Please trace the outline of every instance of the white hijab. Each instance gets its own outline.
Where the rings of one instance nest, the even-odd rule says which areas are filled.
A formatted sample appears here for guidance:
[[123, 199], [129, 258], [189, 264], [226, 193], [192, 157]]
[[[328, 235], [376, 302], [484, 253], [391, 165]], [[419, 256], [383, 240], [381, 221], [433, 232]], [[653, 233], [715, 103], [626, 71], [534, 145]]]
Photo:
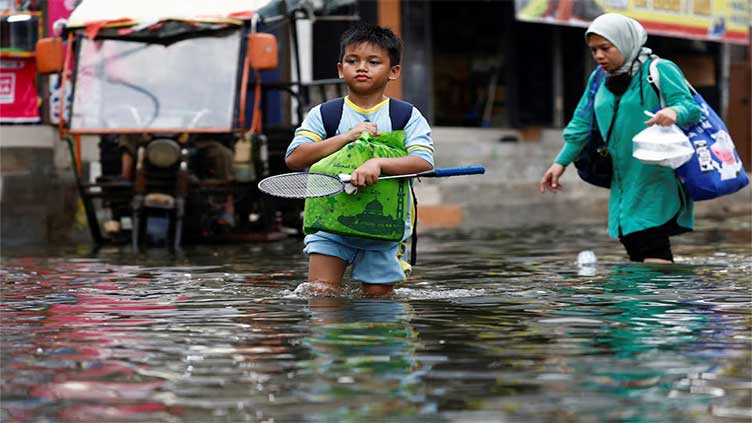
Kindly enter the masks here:
[[620, 51], [624, 58], [624, 63], [617, 71], [607, 73], [611, 75], [626, 73], [633, 74], [652, 54], [652, 50], [643, 46], [647, 40], [647, 33], [643, 26], [634, 19], [615, 13], [607, 13], [599, 16], [592, 21], [585, 34], [586, 42], [589, 34], [596, 34], [606, 39], [610, 42]]

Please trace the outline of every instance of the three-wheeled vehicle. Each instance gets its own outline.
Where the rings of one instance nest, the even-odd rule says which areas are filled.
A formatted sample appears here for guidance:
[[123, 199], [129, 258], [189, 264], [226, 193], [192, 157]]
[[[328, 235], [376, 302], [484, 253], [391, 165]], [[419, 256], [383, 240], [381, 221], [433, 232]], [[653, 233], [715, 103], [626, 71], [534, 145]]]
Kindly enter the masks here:
[[[307, 105], [342, 94], [342, 86], [337, 79], [300, 83], [300, 48], [295, 21], [311, 11], [306, 1], [291, 2], [268, 0], [185, 0], [178, 2], [131, 0], [84, 0], [72, 13], [60, 37], [40, 40], [36, 47], [39, 73], [61, 73], [62, 84], [72, 86], [71, 110], [64, 110], [66, 102], [60, 101], [60, 134], [69, 144], [77, 180], [93, 242], [97, 245], [112, 243], [131, 244], [136, 250], [145, 246], [164, 246], [178, 250], [186, 242], [261, 241], [280, 239], [301, 228], [302, 202], [266, 197], [256, 189], [258, 180], [270, 175], [287, 172], [283, 154]], [[99, 139], [101, 173], [82, 178], [80, 147], [82, 137]], [[278, 49], [278, 37], [288, 41]]]

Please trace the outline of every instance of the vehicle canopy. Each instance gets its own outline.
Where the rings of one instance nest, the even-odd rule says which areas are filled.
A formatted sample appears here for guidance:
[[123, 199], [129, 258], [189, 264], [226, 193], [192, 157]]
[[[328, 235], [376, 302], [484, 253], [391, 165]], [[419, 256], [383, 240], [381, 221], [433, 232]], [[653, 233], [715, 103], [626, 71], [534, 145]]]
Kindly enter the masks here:
[[82, 27], [94, 22], [112, 22], [126, 19], [136, 24], [156, 21], [175, 20], [198, 21], [210, 21], [224, 20], [235, 17], [242, 18], [270, 4], [272, 0], [162, 0], [158, 1], [148, 0], [83, 0], [71, 14], [68, 20], [68, 27]]
[[270, 23], [280, 21], [301, 11], [309, 17], [356, 5], [354, 0], [324, 1], [292, 0], [84, 0], [71, 14], [65, 26], [65, 34], [78, 33], [73, 77], [75, 85], [69, 125], [71, 133], [87, 134], [162, 132], [206, 132], [221, 133], [234, 132], [245, 127], [245, 87], [248, 44], [245, 35], [256, 30], [258, 20], [267, 29]]
[[[245, 21], [258, 17], [264, 20], [277, 19], [298, 11], [303, 11], [310, 15], [326, 15], [332, 11], [355, 6], [357, 0], [331, 0], [325, 1], [303, 0], [106, 0], [84, 0], [71, 14], [66, 24], [66, 30], [83, 30], [92, 38], [123, 38], [139, 39], [150, 42], [159, 42], [160, 38], [170, 40], [170, 33], [181, 32], [185, 34], [194, 34], [228, 26], [240, 26]], [[177, 32], [176, 27], [182, 29]]]
[[224, 28], [242, 26], [244, 22], [251, 19], [263, 8], [271, 5], [273, 0], [84, 0], [71, 14], [66, 25], [66, 30], [83, 30], [89, 38], [112, 38], [137, 40], [146, 42], [167, 43], [174, 42], [180, 39]]
[[[83, 135], [99, 135], [101, 158], [112, 152], [112, 139], [148, 141], [138, 159], [153, 161], [147, 150], [180, 142], [187, 145], [181, 152], [178, 179], [146, 179], [144, 168], [136, 166], [136, 178], [133, 187], [120, 181], [97, 180], [96, 184], [78, 183], [95, 243], [102, 243], [93, 197], [103, 198], [102, 207], [111, 207], [113, 216], [134, 216], [132, 241], [136, 246], [144, 224], [140, 219], [149, 183], [167, 183], [166, 193], [179, 199], [198, 200], [185, 216], [199, 238], [212, 231], [202, 226], [208, 221], [201, 206], [204, 196], [237, 191], [234, 202], [238, 216], [248, 216], [240, 230], [278, 230], [279, 216], [291, 227], [298, 226], [303, 203], [279, 202], [259, 195], [246, 184], [259, 177], [286, 172], [284, 154], [297, 122], [302, 120], [302, 104], [310, 104], [308, 92], [314, 89], [323, 97], [332, 93], [322, 88], [331, 85], [342, 87], [339, 79], [310, 79], [301, 69], [300, 50], [310, 54], [314, 20], [351, 21], [359, 19], [356, 0], [83, 0], [63, 24], [63, 36], [39, 40], [36, 50], [40, 73], [61, 75], [54, 81], [66, 92], [72, 91], [72, 101], [57, 101], [60, 135], [70, 143], [77, 178], [80, 182], [80, 143]], [[201, 179], [186, 176], [195, 169], [186, 157], [201, 157], [188, 153], [191, 142], [214, 145], [239, 146], [237, 157], [247, 157], [233, 163], [237, 178], [229, 184], [203, 183]], [[176, 248], [180, 244], [182, 215], [175, 211], [174, 240]], [[285, 45], [278, 51], [276, 33]], [[118, 157], [106, 159], [110, 163], [119, 163], [119, 151]]]
[[271, 0], [159, 0], [85, 0], [70, 14], [65, 31], [82, 33], [75, 62], [75, 86], [70, 127], [72, 132], [84, 133], [195, 132], [231, 132], [237, 125], [238, 91], [244, 52], [243, 28], [258, 15], [258, 10], [272, 4]]

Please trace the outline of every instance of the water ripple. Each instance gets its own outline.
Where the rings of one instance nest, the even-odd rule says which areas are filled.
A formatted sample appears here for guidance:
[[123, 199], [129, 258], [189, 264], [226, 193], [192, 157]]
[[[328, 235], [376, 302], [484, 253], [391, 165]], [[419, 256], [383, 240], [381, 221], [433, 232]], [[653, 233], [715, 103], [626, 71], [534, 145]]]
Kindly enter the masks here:
[[[158, 252], [136, 255], [113, 249], [91, 258], [69, 253], [48, 257], [6, 257], [0, 269], [2, 360], [0, 419], [4, 421], [142, 422], [399, 421], [748, 421], [752, 399], [752, 318], [752, 254], [748, 236], [738, 232], [747, 223], [730, 221], [728, 231], [715, 225], [678, 238], [676, 266], [653, 266], [627, 263], [618, 242], [606, 239], [603, 228], [581, 227], [435, 233], [421, 238], [419, 263], [411, 280], [399, 286], [391, 298], [363, 299], [354, 283], [337, 297], [318, 297], [305, 289], [306, 262], [297, 240], [267, 246], [197, 247], [178, 258]], [[594, 250], [598, 262], [584, 273], [575, 258], [582, 250]]]

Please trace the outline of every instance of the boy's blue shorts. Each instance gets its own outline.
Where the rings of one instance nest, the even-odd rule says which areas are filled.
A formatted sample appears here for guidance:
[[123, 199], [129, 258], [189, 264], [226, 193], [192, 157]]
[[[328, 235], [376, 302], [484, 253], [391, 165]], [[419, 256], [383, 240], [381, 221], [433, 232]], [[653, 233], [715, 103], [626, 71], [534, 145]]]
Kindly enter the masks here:
[[347, 264], [352, 266], [352, 279], [358, 281], [371, 284], [383, 284], [390, 285], [407, 279], [412, 269], [409, 263], [402, 260], [405, 252], [405, 243], [396, 242], [378, 241], [344, 236], [323, 232], [318, 232], [307, 236], [304, 240], [304, 253], [309, 254], [319, 254], [336, 257], [344, 260]]

